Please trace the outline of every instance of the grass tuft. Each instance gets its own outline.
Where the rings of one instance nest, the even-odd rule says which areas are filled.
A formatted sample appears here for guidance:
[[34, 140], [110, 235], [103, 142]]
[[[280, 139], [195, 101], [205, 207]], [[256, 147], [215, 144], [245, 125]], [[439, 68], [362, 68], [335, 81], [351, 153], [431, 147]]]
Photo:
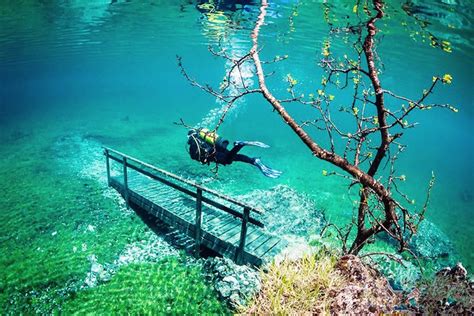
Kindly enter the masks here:
[[249, 306], [242, 308], [241, 312], [244, 314], [267, 315], [272, 314], [329, 314], [331, 303], [331, 293], [340, 288], [344, 281], [343, 278], [335, 268], [337, 261], [337, 257], [326, 251], [320, 251], [319, 253], [306, 255], [299, 259], [293, 261], [289, 260], [283, 260], [279, 262], [275, 262], [268, 266], [266, 273], [262, 273], [262, 288], [259, 294]]

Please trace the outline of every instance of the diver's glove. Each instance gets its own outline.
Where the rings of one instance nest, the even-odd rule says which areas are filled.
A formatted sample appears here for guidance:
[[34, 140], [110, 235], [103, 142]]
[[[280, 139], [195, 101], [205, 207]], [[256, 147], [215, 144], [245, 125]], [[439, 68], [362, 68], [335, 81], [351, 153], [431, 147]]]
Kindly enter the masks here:
[[263, 148], [269, 148], [270, 146], [264, 143], [257, 141], [235, 141], [234, 144], [234, 146], [240, 145], [247, 146], [245, 145], [255, 146]]
[[282, 172], [271, 168], [263, 164], [259, 158], [256, 158], [254, 161], [254, 165], [259, 168], [260, 171], [266, 176], [272, 178], [278, 178], [282, 173]]

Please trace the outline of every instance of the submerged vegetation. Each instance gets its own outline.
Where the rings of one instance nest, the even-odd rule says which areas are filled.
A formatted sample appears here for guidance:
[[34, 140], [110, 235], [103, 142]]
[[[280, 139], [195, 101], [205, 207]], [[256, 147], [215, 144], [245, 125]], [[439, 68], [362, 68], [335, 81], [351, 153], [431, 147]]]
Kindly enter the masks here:
[[323, 314], [329, 313], [333, 298], [331, 293], [341, 287], [344, 283], [343, 276], [336, 270], [337, 256], [335, 255], [321, 251], [318, 255], [305, 255], [301, 258], [296, 260], [285, 260], [274, 262], [267, 267], [265, 272], [262, 272], [262, 287], [260, 292], [252, 302], [248, 306], [241, 309], [242, 314], [263, 315], [271, 315], [304, 314], [308, 313], [315, 314]]
[[262, 289], [250, 305], [241, 309], [244, 314], [259, 315], [297, 315], [310, 314], [314, 315], [337, 314], [357, 314], [394, 312], [395, 305], [399, 303], [401, 296], [393, 291], [385, 278], [374, 269], [361, 262], [359, 258], [351, 255], [342, 257], [322, 247], [316, 254], [307, 254], [296, 260], [285, 259], [271, 264], [262, 276]]
[[101, 286], [83, 291], [62, 306], [62, 312], [68, 314], [117, 314], [140, 315], [149, 314], [153, 315], [164, 314], [189, 315], [206, 314], [222, 315], [228, 313], [226, 307], [218, 301], [216, 293], [204, 282], [200, 267], [187, 267], [174, 258], [151, 264], [132, 264], [121, 268], [111, 281]]
[[[135, 213], [124, 208], [122, 199], [113, 190], [106, 188], [102, 170], [94, 170], [97, 164], [103, 165], [100, 145], [76, 136], [35, 140], [38, 135], [29, 137], [29, 141], [47, 145], [39, 149], [40, 154], [55, 160], [45, 159], [38, 163], [38, 156], [32, 153], [38, 149], [30, 146], [18, 147], [14, 155], [2, 161], [0, 174], [4, 184], [1, 191], [10, 198], [2, 201], [2, 209], [6, 212], [0, 212], [0, 230], [9, 234], [0, 236], [2, 255], [0, 259], [0, 311], [6, 315], [29, 314], [49, 314], [63, 311], [71, 313], [101, 312], [105, 314], [127, 310], [135, 314], [151, 311], [181, 311], [188, 314], [200, 313], [207, 310], [224, 315], [228, 309], [218, 301], [217, 295], [206, 281], [199, 266], [190, 264], [176, 256], [164, 241], [149, 249], [145, 249], [156, 240], [150, 230]], [[15, 160], [22, 167], [12, 171], [7, 166], [13, 162], [9, 159]], [[104, 272], [103, 276], [96, 278], [93, 273]]]

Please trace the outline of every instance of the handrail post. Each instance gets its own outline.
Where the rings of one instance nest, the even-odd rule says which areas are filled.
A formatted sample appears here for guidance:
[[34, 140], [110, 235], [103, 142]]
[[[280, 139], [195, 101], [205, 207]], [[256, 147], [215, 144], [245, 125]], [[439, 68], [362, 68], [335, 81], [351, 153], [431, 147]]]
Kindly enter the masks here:
[[242, 224], [240, 238], [239, 246], [236, 253], [236, 257], [235, 260], [237, 264], [243, 264], [243, 258], [245, 247], [246, 238], [247, 232], [247, 224], [249, 220], [249, 216], [250, 210], [247, 206], [246, 208], [245, 206], [242, 220]]
[[201, 229], [202, 215], [202, 189], [197, 187], [196, 204], [195, 226], [195, 255], [199, 257], [199, 253], [201, 244], [202, 233]]
[[110, 162], [108, 149], [105, 149], [104, 153], [106, 157], [106, 162], [107, 178], [107, 183], [109, 187], [110, 185]]
[[127, 164], [127, 158], [125, 157], [123, 157], [123, 172], [124, 190], [124, 196], [126, 204], [127, 210], [129, 207], [129, 196], [128, 183]]

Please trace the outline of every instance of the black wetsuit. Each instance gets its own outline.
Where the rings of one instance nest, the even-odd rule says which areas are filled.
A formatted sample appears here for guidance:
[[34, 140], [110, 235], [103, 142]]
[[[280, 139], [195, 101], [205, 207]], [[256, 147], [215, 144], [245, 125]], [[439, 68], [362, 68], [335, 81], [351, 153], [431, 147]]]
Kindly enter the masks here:
[[229, 141], [219, 137], [216, 141], [214, 145], [209, 144], [200, 138], [197, 132], [190, 132], [188, 136], [189, 153], [192, 159], [199, 161], [204, 164], [209, 164], [213, 162], [224, 165], [228, 165], [235, 161], [238, 161], [251, 164], [255, 164], [255, 159], [242, 154], [237, 153], [246, 145], [242, 144], [234, 145], [233, 149], [228, 150]]

